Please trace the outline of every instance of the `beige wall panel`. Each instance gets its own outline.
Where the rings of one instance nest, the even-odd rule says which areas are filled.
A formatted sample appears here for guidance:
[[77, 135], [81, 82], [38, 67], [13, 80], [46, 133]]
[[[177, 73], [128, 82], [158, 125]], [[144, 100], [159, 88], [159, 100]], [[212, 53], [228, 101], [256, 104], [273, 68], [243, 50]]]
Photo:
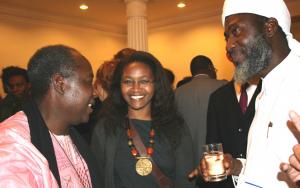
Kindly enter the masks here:
[[294, 36], [294, 38], [298, 40], [299, 42], [300, 40], [300, 18], [299, 21], [294, 23], [292, 23], [292, 27], [291, 30]]
[[[0, 17], [0, 34], [1, 32], [0, 41], [1, 41], [0, 52], [1, 62], [0, 69], [7, 66], [14, 65], [26, 68], [27, 63], [29, 59], [37, 49], [43, 46], [53, 44], [64, 44], [75, 48], [85, 55], [90, 61], [93, 67], [94, 72], [104, 60], [111, 59], [113, 55], [120, 49], [126, 47], [126, 36], [124, 35], [101, 32], [93, 29], [88, 29], [52, 23], [34, 21], [26, 19], [9, 17], [10, 18]], [[2, 85], [1, 84], [0, 93], [3, 95]]]
[[197, 21], [165, 27], [162, 27], [158, 29], [153, 29], [149, 31], [149, 51], [155, 55], [162, 63], [166, 67], [172, 70], [176, 76], [175, 84], [184, 77], [190, 75], [190, 71], [189, 68], [191, 59], [195, 56], [201, 54], [210, 57], [218, 71], [217, 75], [219, 79], [224, 79], [231, 80], [234, 68], [231, 62], [228, 61], [225, 54], [225, 43], [222, 26], [218, 16], [216, 17], [205, 20], [200, 21], [202, 22]]

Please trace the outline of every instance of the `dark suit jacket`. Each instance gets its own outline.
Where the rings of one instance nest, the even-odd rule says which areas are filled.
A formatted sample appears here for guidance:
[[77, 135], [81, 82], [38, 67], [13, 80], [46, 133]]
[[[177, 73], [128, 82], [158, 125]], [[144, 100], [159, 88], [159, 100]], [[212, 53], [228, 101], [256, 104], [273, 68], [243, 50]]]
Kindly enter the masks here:
[[[233, 81], [232, 81], [218, 89], [210, 95], [208, 110], [207, 119], [207, 130], [206, 143], [222, 143], [223, 147], [224, 153], [230, 153], [233, 157], [238, 158], [246, 158], [247, 140], [248, 133], [255, 111], [255, 100], [261, 89], [261, 83], [259, 84], [254, 93], [247, 108], [245, 115], [242, 112], [237, 99]], [[221, 188], [234, 188], [232, 182], [231, 177], [227, 177], [227, 181], [225, 181], [220, 184], [214, 184]]]
[[199, 75], [194, 77], [190, 82], [176, 89], [175, 95], [178, 108], [179, 111], [183, 117], [186, 123], [190, 130], [193, 141], [193, 143], [195, 154], [195, 164], [199, 164], [202, 154], [202, 148], [205, 143], [206, 131], [206, 127], [207, 123], [206, 122], [208, 102], [210, 94], [223, 85], [227, 84], [227, 81], [221, 80], [212, 79], [207, 75]]

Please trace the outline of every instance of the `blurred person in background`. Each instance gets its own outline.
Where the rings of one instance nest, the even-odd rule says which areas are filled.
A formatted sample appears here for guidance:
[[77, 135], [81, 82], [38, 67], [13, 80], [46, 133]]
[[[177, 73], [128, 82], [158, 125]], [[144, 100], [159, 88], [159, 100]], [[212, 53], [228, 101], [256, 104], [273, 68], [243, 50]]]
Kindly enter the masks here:
[[4, 92], [8, 93], [7, 94], [5, 98], [0, 102], [0, 122], [14, 114], [22, 109], [22, 107], [23, 103], [27, 100], [30, 94], [30, 89], [31, 85], [27, 74], [27, 70], [24, 69], [19, 67], [11, 66], [7, 67], [2, 70], [2, 80]]
[[216, 70], [211, 60], [207, 56], [201, 55], [197, 55], [191, 60], [190, 65], [190, 71], [192, 75], [192, 79], [187, 83], [181, 86], [176, 89], [175, 94], [178, 110], [183, 117], [191, 133], [193, 139], [193, 143], [195, 154], [195, 164], [199, 164], [199, 160], [202, 155], [202, 147], [205, 143], [207, 122], [206, 122], [208, 103], [210, 94], [223, 85], [228, 82], [221, 80], [214, 79], [216, 78]]
[[174, 87], [173, 84], [174, 86], [175, 77], [174, 73], [169, 69], [165, 68], [164, 67], [164, 71], [172, 88], [173, 90], [174, 88]]

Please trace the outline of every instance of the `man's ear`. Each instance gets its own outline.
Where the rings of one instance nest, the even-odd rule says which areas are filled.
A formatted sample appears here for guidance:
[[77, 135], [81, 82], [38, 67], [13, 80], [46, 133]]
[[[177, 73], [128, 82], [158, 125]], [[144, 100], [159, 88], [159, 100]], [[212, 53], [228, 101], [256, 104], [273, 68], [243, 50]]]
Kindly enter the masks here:
[[52, 79], [52, 83], [53, 87], [55, 90], [56, 91], [61, 94], [63, 95], [65, 91], [65, 81], [64, 77], [60, 74], [57, 74], [57, 73], [53, 75], [51, 79]]
[[272, 37], [274, 36], [277, 31], [279, 26], [278, 25], [277, 19], [276, 19], [272, 17], [268, 19], [265, 23], [265, 30], [266, 36], [271, 38]]

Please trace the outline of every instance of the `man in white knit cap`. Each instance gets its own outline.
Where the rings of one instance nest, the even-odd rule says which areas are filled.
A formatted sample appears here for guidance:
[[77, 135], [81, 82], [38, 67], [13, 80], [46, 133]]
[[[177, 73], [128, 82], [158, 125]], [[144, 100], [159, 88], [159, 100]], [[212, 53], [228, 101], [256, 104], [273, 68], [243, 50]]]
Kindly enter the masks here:
[[[298, 143], [291, 131], [288, 124], [290, 110], [294, 110], [300, 113], [300, 46], [299, 42], [295, 40], [290, 32], [291, 18], [288, 10], [283, 0], [225, 0], [223, 9], [222, 22], [224, 26], [227, 53], [231, 58], [233, 62], [237, 65], [234, 77], [236, 81], [242, 84], [254, 76], [259, 76], [263, 79], [261, 92], [256, 99], [256, 113], [250, 128], [248, 136], [247, 154], [246, 159], [235, 159], [229, 154], [225, 154], [225, 158], [224, 162], [228, 175], [238, 175], [237, 188], [255, 187], [272, 188], [283, 188], [296, 186], [285, 172], [280, 171], [280, 164], [289, 162], [289, 156], [293, 154], [293, 146]], [[203, 159], [198, 171], [197, 169], [189, 175], [191, 177], [201, 173], [204, 179], [208, 181], [207, 174], [207, 169]]]

